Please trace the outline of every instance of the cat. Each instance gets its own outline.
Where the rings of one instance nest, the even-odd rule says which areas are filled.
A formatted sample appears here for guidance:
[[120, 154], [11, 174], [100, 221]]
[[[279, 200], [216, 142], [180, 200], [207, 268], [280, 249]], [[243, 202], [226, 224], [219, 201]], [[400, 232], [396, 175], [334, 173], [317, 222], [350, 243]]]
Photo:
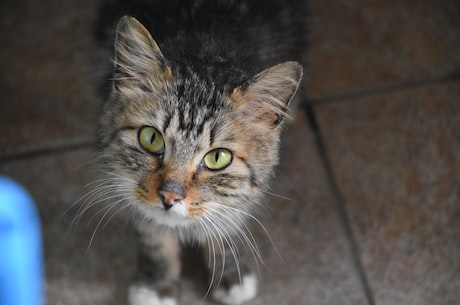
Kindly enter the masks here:
[[177, 287], [180, 275], [180, 243], [185, 242], [201, 243], [208, 267], [211, 294], [219, 303], [233, 305], [244, 303], [257, 295], [258, 279], [249, 265], [244, 263], [245, 250], [254, 256], [260, 255], [247, 223], [251, 220], [258, 222], [254, 215], [261, 207], [261, 201], [278, 160], [280, 135], [288, 107], [301, 82], [306, 48], [306, 2], [294, 0], [202, 0], [190, 1], [168, 0], [141, 0], [137, 1], [106, 1], [101, 8], [101, 16], [97, 24], [98, 40], [103, 44], [115, 42], [108, 95], [100, 116], [98, 131], [100, 166], [107, 175], [103, 188], [128, 215], [139, 238], [138, 268], [128, 292], [129, 305], [177, 304]]

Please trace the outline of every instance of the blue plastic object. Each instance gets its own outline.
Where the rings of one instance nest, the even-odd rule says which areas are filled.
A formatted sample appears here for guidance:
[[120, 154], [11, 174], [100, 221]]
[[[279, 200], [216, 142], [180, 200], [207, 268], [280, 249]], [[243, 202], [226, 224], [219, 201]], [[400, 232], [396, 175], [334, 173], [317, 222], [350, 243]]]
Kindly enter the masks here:
[[43, 280], [44, 280], [42, 247], [41, 242], [41, 233], [38, 215], [32, 199], [26, 191], [19, 185], [15, 182], [5, 177], [0, 176], [0, 305], [43, 305], [44, 301]]

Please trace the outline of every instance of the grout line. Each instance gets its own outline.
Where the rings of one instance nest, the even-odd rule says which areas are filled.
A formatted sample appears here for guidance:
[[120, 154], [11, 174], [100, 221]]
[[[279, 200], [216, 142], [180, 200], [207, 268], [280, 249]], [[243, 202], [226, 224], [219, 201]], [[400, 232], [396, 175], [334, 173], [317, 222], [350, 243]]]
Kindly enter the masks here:
[[83, 140], [76, 142], [53, 146], [40, 148], [35, 150], [31, 150], [13, 153], [0, 156], [0, 164], [6, 163], [12, 161], [14, 161], [31, 158], [38, 157], [55, 153], [60, 153], [69, 151], [74, 150], [89, 148], [95, 147], [95, 141], [91, 139], [86, 139], [88, 140]]
[[334, 198], [335, 207], [340, 219], [341, 220], [352, 256], [353, 262], [358, 272], [358, 275], [363, 286], [368, 305], [375, 305], [375, 302], [371, 288], [364, 269], [354, 234], [351, 226], [349, 214], [346, 209], [343, 197], [336, 182], [328, 154], [322, 137], [320, 128], [315, 115], [313, 107], [311, 105], [307, 105], [304, 109], [310, 128], [313, 132], [317, 149], [319, 153], [321, 161], [325, 170], [328, 182], [332, 191]]
[[342, 100], [346, 100], [351, 99], [360, 98], [372, 95], [386, 94], [404, 90], [417, 88], [429, 85], [439, 84], [451, 81], [460, 81], [460, 71], [456, 71], [442, 76], [432, 78], [428, 78], [423, 80], [403, 83], [381, 87], [372, 88], [359, 91], [325, 97], [309, 98], [309, 105], [318, 105], [335, 102]]

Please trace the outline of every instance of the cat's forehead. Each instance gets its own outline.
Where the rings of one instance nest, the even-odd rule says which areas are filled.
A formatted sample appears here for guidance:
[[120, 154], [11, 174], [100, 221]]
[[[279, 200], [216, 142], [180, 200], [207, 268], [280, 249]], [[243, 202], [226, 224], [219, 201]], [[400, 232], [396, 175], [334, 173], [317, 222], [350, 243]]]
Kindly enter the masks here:
[[218, 85], [205, 76], [201, 76], [188, 69], [187, 73], [182, 72], [175, 74], [173, 83], [166, 87], [160, 92], [145, 92], [141, 98], [133, 103], [129, 102], [131, 117], [130, 121], [137, 126], [153, 126], [168, 138], [174, 138], [177, 144], [183, 143], [189, 146], [199, 146], [203, 143], [212, 144], [217, 136], [221, 135], [224, 130], [229, 129], [224, 127], [231, 120], [232, 109], [226, 96], [224, 86]]
[[194, 73], [189, 73], [185, 75], [177, 74], [174, 84], [167, 95], [166, 99], [162, 101], [163, 117], [163, 122], [164, 130], [168, 129], [175, 118], [174, 131], [183, 134], [188, 137], [196, 138], [202, 134], [211, 127], [219, 125], [231, 109], [223, 93], [225, 88], [220, 87], [207, 78], [201, 77]]
[[226, 126], [229, 121], [229, 113], [221, 108], [216, 108], [211, 105], [209, 107], [197, 106], [189, 102], [176, 104], [176, 108], [170, 104], [164, 112], [160, 120], [161, 129], [165, 136], [173, 139], [176, 145], [184, 146], [184, 148], [191, 148], [193, 147], [197, 149], [213, 145], [213, 144], [222, 133], [222, 130], [230, 130]]
[[189, 109], [213, 108], [216, 110], [224, 106], [223, 103], [222, 96], [225, 85], [222, 85], [211, 79], [210, 76], [202, 73], [198, 73], [191, 69], [179, 69], [179, 68], [172, 71], [177, 71], [174, 75], [174, 80], [172, 85], [170, 88], [177, 99], [179, 107], [194, 106]]

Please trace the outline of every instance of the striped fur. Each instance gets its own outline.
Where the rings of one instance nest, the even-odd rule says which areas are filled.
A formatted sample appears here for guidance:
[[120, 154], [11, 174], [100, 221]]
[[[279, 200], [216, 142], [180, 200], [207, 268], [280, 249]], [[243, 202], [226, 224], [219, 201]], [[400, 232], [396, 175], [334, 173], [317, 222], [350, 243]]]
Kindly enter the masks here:
[[[130, 291], [135, 294], [139, 292], [143, 296], [129, 295], [135, 304], [148, 294], [156, 297], [158, 304], [173, 298], [179, 275], [179, 248], [174, 240], [197, 241], [206, 245], [211, 285], [217, 286], [222, 279], [231, 279], [236, 285], [250, 270], [239, 266], [243, 260], [237, 244], [243, 243], [255, 258], [261, 256], [247, 222], [260, 223], [254, 215], [260, 207], [261, 201], [278, 160], [278, 148], [282, 121], [302, 78], [302, 66], [295, 61], [286, 61], [297, 45], [286, 46], [286, 54], [278, 44], [271, 55], [267, 46], [255, 41], [247, 51], [247, 56], [223, 47], [232, 39], [230, 32], [209, 34], [205, 31], [186, 36], [179, 30], [168, 39], [164, 34], [159, 42], [154, 40], [150, 31], [134, 17], [126, 16], [121, 18], [116, 28], [114, 61], [111, 91], [101, 114], [99, 132], [101, 169], [109, 174], [101, 187], [101, 194], [95, 191], [95, 198], [111, 194], [110, 184], [124, 191], [116, 191], [115, 205], [128, 214], [139, 234], [140, 245], [138, 274]], [[242, 1], [203, 0], [191, 5], [189, 13], [183, 8], [183, 21], [195, 14], [203, 14], [201, 10], [220, 5], [234, 14], [256, 14], [247, 10], [256, 8]], [[139, 131], [145, 126], [154, 127], [164, 139], [164, 154], [149, 153], [138, 140]], [[231, 164], [220, 170], [209, 170], [203, 161], [207, 153], [218, 148], [225, 148], [232, 153]], [[220, 291], [215, 294], [225, 296], [222, 302], [238, 302], [229, 300], [245, 300], [255, 293], [256, 285], [251, 276], [251, 285], [234, 287], [231, 294]], [[154, 27], [143, 11], [140, 17]], [[220, 25], [213, 29], [206, 29], [209, 33], [223, 29]], [[152, 5], [151, 1], [139, 1], [143, 5]], [[248, 64], [247, 58], [254, 58], [253, 65]], [[238, 296], [239, 291], [244, 292], [248, 296]], [[232, 289], [232, 284], [226, 281], [227, 288]], [[268, 2], [253, 2], [266, 6]], [[145, 287], [152, 289], [152, 293], [146, 292]], [[235, 267], [227, 267], [230, 260]], [[222, 45], [216, 40], [222, 36]], [[224, 266], [229, 270], [227, 275], [223, 270]], [[242, 31], [231, 34], [245, 35]], [[170, 6], [178, 3], [171, 1]]]

